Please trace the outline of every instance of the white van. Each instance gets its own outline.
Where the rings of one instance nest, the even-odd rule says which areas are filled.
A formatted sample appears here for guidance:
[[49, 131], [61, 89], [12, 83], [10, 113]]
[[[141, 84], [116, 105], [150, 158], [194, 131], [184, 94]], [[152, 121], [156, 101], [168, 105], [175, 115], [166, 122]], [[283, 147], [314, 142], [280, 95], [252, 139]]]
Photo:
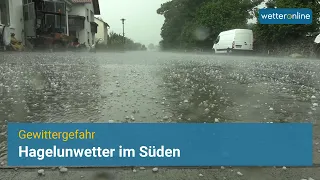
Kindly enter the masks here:
[[237, 51], [252, 51], [253, 49], [253, 34], [252, 30], [246, 29], [231, 29], [233, 30], [224, 31], [219, 34], [217, 38], [214, 42], [213, 49], [215, 53], [227, 53]]

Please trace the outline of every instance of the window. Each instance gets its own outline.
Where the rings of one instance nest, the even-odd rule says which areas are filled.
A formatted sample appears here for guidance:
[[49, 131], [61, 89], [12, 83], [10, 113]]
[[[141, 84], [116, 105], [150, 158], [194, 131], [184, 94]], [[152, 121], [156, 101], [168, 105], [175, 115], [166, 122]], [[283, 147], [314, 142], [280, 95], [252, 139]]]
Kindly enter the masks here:
[[89, 23], [89, 11], [90, 10], [86, 9], [86, 14], [87, 20]]
[[64, 14], [66, 13], [66, 7], [64, 2], [60, 2], [48, 1], [43, 1], [45, 2], [44, 7], [44, 11], [51, 12], [59, 13]]
[[36, 19], [36, 13], [34, 7], [34, 5], [33, 4], [29, 4], [28, 7], [28, 16], [29, 14], [28, 18], [29, 20], [33, 20]]
[[9, 0], [0, 0], [0, 24], [2, 24], [9, 25], [10, 24], [9, 9]]
[[56, 12], [58, 12], [62, 14], [66, 14], [66, 10], [65, 3], [57, 2], [56, 3]]
[[47, 14], [46, 17], [45, 21], [46, 21], [47, 26], [50, 27], [50, 26], [54, 28], [55, 26], [55, 15]]
[[220, 37], [219, 35], [215, 41], [215, 43], [218, 43], [220, 39]]
[[25, 5], [33, 2], [31, 1], [33, 0], [23, 0], [23, 4]]
[[90, 34], [91, 33], [87, 32], [87, 40], [89, 46], [90, 44]]
[[26, 22], [29, 18], [29, 14], [28, 5], [26, 5], [22, 8], [24, 8], [23, 12], [24, 10], [24, 19]]
[[60, 22], [61, 20], [61, 25], [62, 29], [64, 27], [66, 27], [66, 21], [65, 16], [61, 16], [57, 15], [55, 16], [56, 20], [56, 27], [59, 28], [60, 28]]
[[69, 25], [75, 25], [76, 23], [74, 18], [70, 18], [70, 16], [68, 20]]
[[[64, 15], [66, 14], [66, 10], [65, 3], [59, 2], [55, 2], [55, 12], [61, 13], [61, 15], [57, 15], [55, 16], [56, 22], [56, 27], [60, 29], [60, 31], [64, 32], [63, 28], [66, 27], [66, 17]], [[62, 29], [59, 28], [61, 27]]]
[[23, 5], [23, 9], [24, 19], [26, 21], [31, 20], [35, 20], [36, 18], [34, 6], [34, 4], [30, 3]]
[[45, 1], [44, 6], [44, 11], [51, 12], [56, 12], [55, 6], [55, 2], [49, 1]]
[[46, 14], [46, 24], [48, 24], [48, 26], [52, 26], [52, 27], [56, 32], [56, 30], [60, 32], [65, 32], [66, 22], [65, 14], [66, 12], [66, 8], [65, 3], [61, 2], [47, 1], [43, 1], [45, 2], [44, 7], [44, 11], [46, 11], [56, 13], [60, 13], [61, 15]]
[[91, 21], [92, 22], [94, 22], [94, 14], [92, 10], [90, 13], [91, 17], [90, 15]]

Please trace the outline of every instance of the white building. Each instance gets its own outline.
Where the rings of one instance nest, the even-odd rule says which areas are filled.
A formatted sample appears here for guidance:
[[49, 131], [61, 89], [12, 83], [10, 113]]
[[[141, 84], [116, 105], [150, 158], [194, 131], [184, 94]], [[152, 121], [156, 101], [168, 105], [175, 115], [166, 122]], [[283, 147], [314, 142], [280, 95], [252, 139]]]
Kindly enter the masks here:
[[106, 45], [108, 42], [108, 30], [110, 26], [104, 21], [103, 20], [102, 18], [95, 17], [95, 21], [98, 25], [98, 29], [96, 35], [96, 41], [99, 41], [99, 43], [104, 44]]
[[80, 43], [86, 43], [87, 47], [89, 45], [95, 44], [95, 35], [97, 32], [97, 23], [95, 23], [94, 19], [94, 15], [100, 15], [100, 11], [99, 2], [98, 0], [72, 0], [73, 4], [70, 12], [69, 13], [68, 23], [69, 25], [69, 36], [73, 36], [78, 38]]
[[73, 35], [78, 38], [80, 43], [85, 43], [88, 45], [93, 44], [95, 40], [95, 34], [97, 31], [97, 25], [94, 21], [94, 15], [100, 15], [99, 0], [0, 0], [0, 26], [5, 26], [9, 27], [11, 33], [15, 33], [18, 40], [23, 41], [27, 38], [32, 38], [38, 35], [37, 29], [44, 29], [47, 27], [39, 27], [43, 25], [52, 27], [54, 32], [62, 32], [69, 35]]
[[24, 37], [24, 27], [23, 23], [24, 21], [22, 7], [23, 9], [23, 1], [21, 0], [0, 0], [0, 26], [8, 26], [10, 29], [10, 33], [15, 33], [17, 39], [23, 41]]

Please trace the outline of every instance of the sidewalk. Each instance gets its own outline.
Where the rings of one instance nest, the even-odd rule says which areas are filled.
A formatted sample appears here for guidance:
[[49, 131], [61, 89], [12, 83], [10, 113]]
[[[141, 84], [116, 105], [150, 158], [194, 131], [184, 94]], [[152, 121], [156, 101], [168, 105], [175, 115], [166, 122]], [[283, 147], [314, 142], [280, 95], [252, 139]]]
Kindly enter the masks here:
[[[153, 172], [151, 167], [143, 170], [136, 168], [134, 172], [131, 168], [122, 168], [118, 169], [106, 168], [79, 168], [77, 169], [69, 168], [67, 173], [63, 173], [59, 172], [59, 169], [51, 170], [53, 169], [44, 169], [46, 175], [42, 176], [37, 174], [38, 169], [0, 169], [0, 180], [35, 180], [39, 179], [48, 180], [77, 180], [81, 179], [86, 180], [159, 180], [201, 180], [267, 180], [299, 180], [303, 179], [310, 180], [317, 180], [320, 176], [320, 167], [314, 168], [257, 168], [227, 168], [223, 169], [219, 168], [213, 169], [184, 169], [162, 168], [160, 167], [158, 172]], [[106, 175], [99, 178], [96, 176], [102, 173]]]

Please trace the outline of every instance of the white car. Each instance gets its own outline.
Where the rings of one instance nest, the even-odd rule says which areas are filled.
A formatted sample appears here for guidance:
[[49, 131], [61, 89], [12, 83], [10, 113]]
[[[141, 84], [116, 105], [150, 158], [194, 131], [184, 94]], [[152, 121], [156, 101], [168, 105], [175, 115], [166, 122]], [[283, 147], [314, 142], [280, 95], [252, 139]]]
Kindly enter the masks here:
[[248, 29], [231, 29], [233, 30], [224, 31], [219, 34], [217, 38], [214, 42], [213, 49], [215, 53], [226, 53], [238, 51], [252, 51], [253, 49], [253, 34], [252, 30]]

